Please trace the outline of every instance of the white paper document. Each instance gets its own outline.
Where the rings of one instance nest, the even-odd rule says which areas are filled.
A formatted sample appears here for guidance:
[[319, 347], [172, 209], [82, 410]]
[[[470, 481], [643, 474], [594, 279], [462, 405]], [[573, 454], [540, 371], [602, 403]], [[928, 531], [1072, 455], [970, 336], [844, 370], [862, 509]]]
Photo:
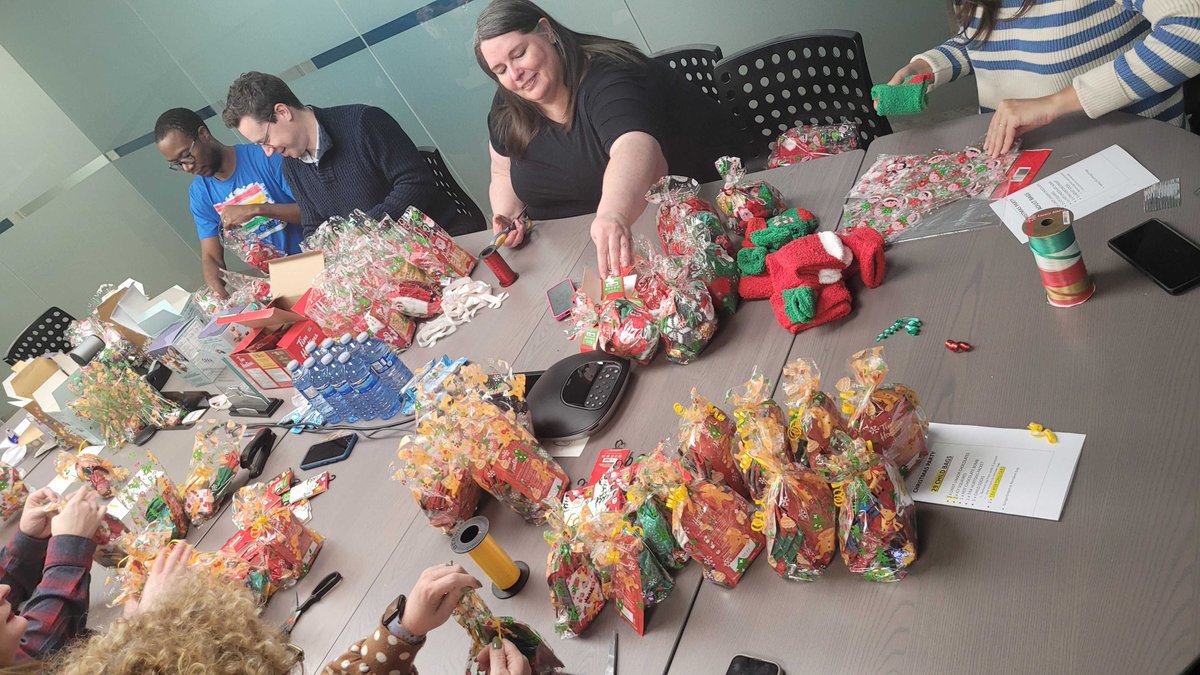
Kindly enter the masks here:
[[585, 437], [569, 441], [553, 441], [544, 443], [543, 447], [552, 458], [571, 458], [581, 456], [587, 444], [589, 437]]
[[1056, 433], [1057, 443], [1051, 444], [1044, 438], [1032, 436], [1028, 430], [931, 423], [929, 433], [930, 454], [926, 462], [914, 468], [907, 478], [908, 487], [915, 501], [1054, 520], [1060, 518], [1085, 438], [1084, 434]]
[[1022, 244], [1029, 241], [1022, 231], [1023, 222], [1038, 211], [1056, 207], [1068, 208], [1077, 220], [1112, 203], [1158, 182], [1157, 178], [1121, 147], [1113, 145], [1102, 151], [1038, 181], [1002, 199], [993, 201], [990, 206]]

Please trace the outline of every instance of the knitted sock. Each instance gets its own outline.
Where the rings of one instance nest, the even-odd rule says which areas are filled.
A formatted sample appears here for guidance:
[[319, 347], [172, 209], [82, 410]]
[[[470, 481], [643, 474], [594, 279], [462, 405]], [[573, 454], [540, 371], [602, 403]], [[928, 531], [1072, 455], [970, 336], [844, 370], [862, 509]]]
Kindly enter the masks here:
[[761, 275], [766, 271], [765, 258], [769, 252], [766, 248], [754, 246], [754, 247], [738, 249], [737, 256], [737, 266], [743, 278]]
[[882, 84], [873, 86], [871, 90], [871, 98], [877, 102], [877, 113], [883, 116], [913, 114], [922, 112], [928, 105], [927, 88], [932, 79], [931, 74], [922, 74], [908, 77], [901, 85], [890, 85]]
[[770, 276], [766, 274], [751, 276], [742, 276], [739, 282], [738, 293], [741, 298], [745, 300], [758, 300], [770, 298], [774, 290]]
[[809, 323], [815, 315], [817, 294], [812, 286], [802, 286], [794, 289], [784, 289], [781, 293], [785, 313], [793, 323]]
[[775, 293], [770, 296], [770, 302], [780, 325], [793, 334], [845, 317], [851, 310], [851, 296], [844, 283], [839, 283], [809, 287], [816, 295], [814, 314], [809, 322], [793, 322], [788, 313], [787, 301], [783, 293]]
[[777, 289], [795, 287], [795, 283], [785, 283], [789, 277], [800, 277], [813, 280], [817, 283], [828, 284], [841, 281], [844, 269], [853, 261], [853, 253], [834, 232], [819, 232], [795, 240], [773, 253], [768, 255], [766, 259], [768, 273], [774, 281]]
[[886, 268], [883, 249], [885, 241], [879, 232], [869, 227], [863, 227], [838, 234], [843, 242], [853, 253], [854, 261], [852, 267], [856, 268], [865, 285], [870, 288], [877, 288], [884, 279]]

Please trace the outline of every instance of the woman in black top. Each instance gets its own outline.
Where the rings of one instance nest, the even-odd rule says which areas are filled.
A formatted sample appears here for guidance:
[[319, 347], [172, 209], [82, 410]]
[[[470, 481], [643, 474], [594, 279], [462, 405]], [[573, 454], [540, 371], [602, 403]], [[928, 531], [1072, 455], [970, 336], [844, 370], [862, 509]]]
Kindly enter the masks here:
[[645, 208], [644, 192], [661, 176], [670, 173], [715, 181], [714, 160], [733, 149], [733, 120], [698, 88], [667, 66], [647, 58], [630, 43], [568, 30], [529, 0], [495, 0], [479, 16], [474, 48], [479, 64], [499, 85], [488, 119], [491, 162], [490, 198], [496, 232], [516, 221], [516, 228], [507, 238], [506, 245], [518, 245], [524, 237], [522, 212], [535, 219], [559, 218], [596, 212], [590, 229], [601, 274], [614, 274], [632, 262], [632, 224]]

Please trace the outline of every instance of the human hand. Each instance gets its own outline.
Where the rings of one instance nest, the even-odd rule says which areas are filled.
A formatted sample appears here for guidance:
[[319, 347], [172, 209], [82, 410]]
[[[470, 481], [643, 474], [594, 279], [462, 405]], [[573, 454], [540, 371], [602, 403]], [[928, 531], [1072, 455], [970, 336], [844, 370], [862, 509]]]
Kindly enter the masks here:
[[633, 263], [632, 233], [630, 225], [620, 223], [614, 218], [598, 214], [591, 225], [591, 237], [596, 248], [598, 269], [601, 277], [619, 276], [624, 269]]
[[45, 506], [59, 501], [60, 497], [55, 491], [48, 487], [44, 487], [29, 494], [25, 501], [19, 524], [20, 531], [27, 536], [39, 539], [47, 539], [51, 534], [51, 525], [52, 515], [45, 510]]
[[517, 248], [524, 240], [527, 230], [528, 221], [523, 217], [519, 217], [515, 220], [502, 214], [498, 214], [493, 217], [493, 232], [497, 235], [511, 226], [515, 226], [506, 236], [500, 245], [511, 248]]
[[932, 72], [932, 68], [928, 62], [922, 58], [918, 58], [898, 70], [888, 82], [887, 85], [896, 85], [901, 84], [908, 78], [915, 75], [923, 74]]
[[425, 569], [407, 598], [400, 624], [413, 636], [423, 636], [447, 621], [461, 598], [466, 588], [481, 588], [482, 584], [459, 565], [441, 565]]
[[512, 642], [497, 638], [478, 655], [479, 672], [485, 672], [489, 675], [532, 675], [531, 665], [525, 657]]
[[219, 215], [223, 227], [230, 228], [238, 226], [252, 219], [257, 215], [257, 205], [251, 204], [244, 204], [242, 205], [227, 205], [223, 207]]
[[1064, 114], [1083, 109], [1073, 86], [1069, 86], [1058, 93], [1037, 98], [1025, 99], [1006, 99], [1000, 102], [989, 125], [983, 149], [993, 158], [998, 157], [1009, 150], [1016, 138], [1033, 129], [1046, 125]]
[[175, 590], [188, 571], [188, 565], [193, 548], [185, 542], [179, 542], [169, 552], [163, 551], [156, 558], [147, 577], [140, 601], [131, 599], [125, 603], [124, 613], [126, 617], [145, 612], [151, 611], [161, 604], [162, 600]]
[[51, 519], [51, 535], [72, 535], [88, 538], [93, 536], [101, 523], [105, 510], [105, 506], [101, 504], [99, 494], [90, 487], [83, 487], [72, 494], [60, 512]]

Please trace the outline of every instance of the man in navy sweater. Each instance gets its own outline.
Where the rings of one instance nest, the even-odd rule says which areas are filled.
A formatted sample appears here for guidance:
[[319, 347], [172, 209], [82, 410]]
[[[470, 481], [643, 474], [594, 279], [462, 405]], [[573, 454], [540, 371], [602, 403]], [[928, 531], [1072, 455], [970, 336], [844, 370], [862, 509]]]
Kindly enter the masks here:
[[406, 133], [388, 113], [368, 105], [348, 105], [324, 108], [303, 105], [281, 78], [260, 72], [246, 72], [230, 86], [222, 121], [259, 146], [269, 155], [283, 154], [283, 173], [300, 206], [301, 222], [306, 236], [331, 216], [346, 216], [358, 208], [376, 220], [387, 214], [398, 219], [410, 205], [416, 207], [452, 233], [461, 230], [452, 200], [435, 185], [433, 174]]

